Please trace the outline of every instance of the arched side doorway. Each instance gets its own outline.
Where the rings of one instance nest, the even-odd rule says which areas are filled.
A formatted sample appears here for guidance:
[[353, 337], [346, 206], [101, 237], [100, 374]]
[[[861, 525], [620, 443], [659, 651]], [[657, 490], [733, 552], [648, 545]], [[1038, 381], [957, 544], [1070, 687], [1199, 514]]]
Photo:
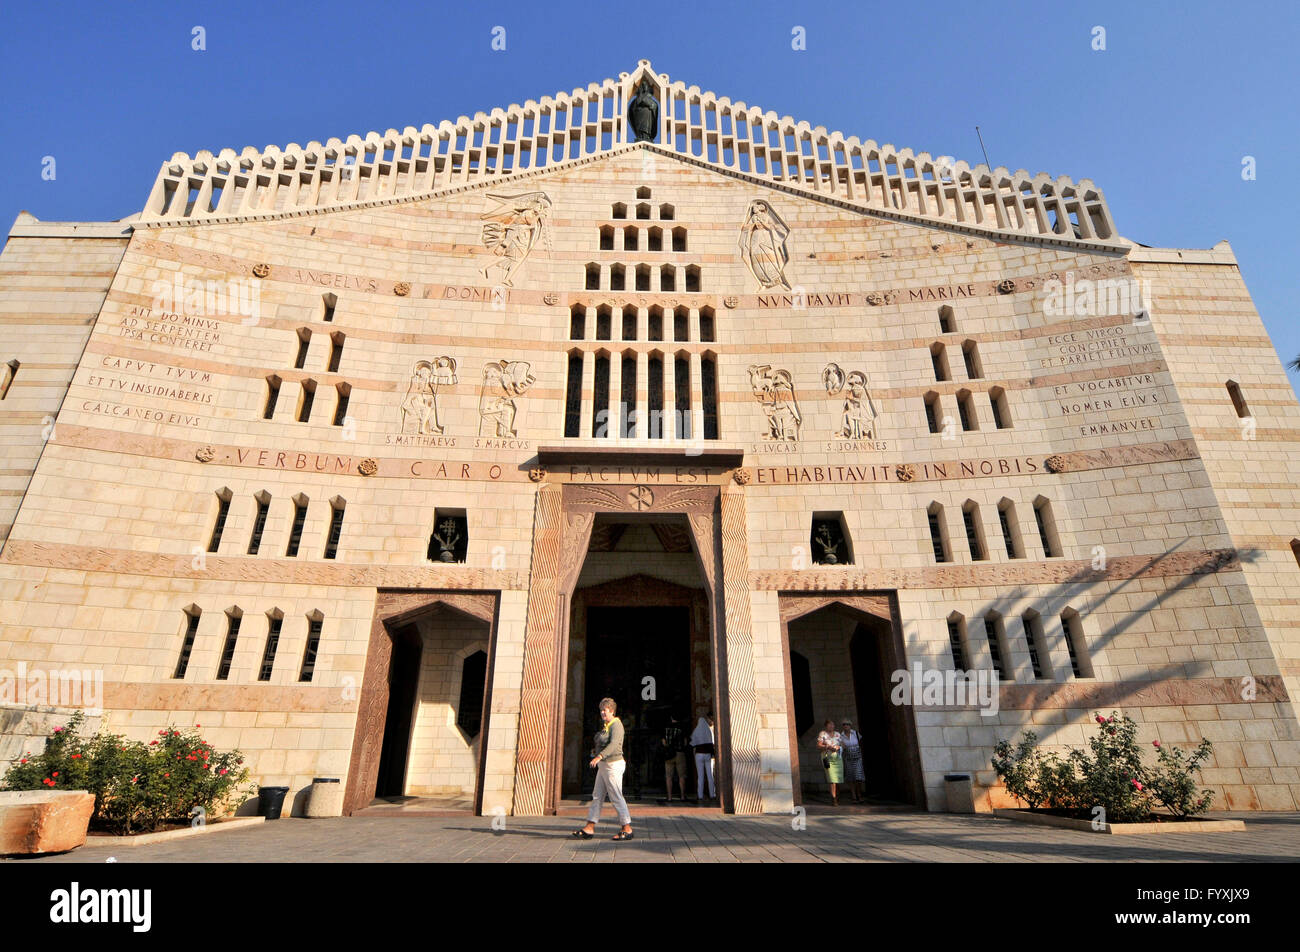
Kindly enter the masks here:
[[780, 597], [793, 786], [796, 804], [804, 802], [806, 793], [815, 797], [827, 790], [816, 741], [825, 719], [833, 719], [837, 727], [846, 719], [851, 720], [862, 738], [867, 797], [924, 806], [925, 800], [915, 722], [911, 709], [890, 703], [891, 673], [905, 667], [905, 656], [895, 597], [887, 592], [835, 595], [783, 593]]
[[488, 734], [492, 661], [495, 654], [497, 595], [485, 593], [409, 591], [381, 591], [378, 596], [361, 688], [343, 811], [346, 816], [370, 805], [376, 797], [427, 796], [466, 804], [466, 810], [480, 811], [483, 785], [483, 740]]

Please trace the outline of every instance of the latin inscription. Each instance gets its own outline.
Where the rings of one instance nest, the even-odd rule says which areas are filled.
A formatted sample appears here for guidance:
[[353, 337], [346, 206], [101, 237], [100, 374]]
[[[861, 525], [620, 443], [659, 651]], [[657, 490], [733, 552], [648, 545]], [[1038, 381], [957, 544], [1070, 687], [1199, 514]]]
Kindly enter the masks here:
[[[755, 483], [760, 484], [797, 484], [812, 483], [835, 484], [887, 482], [898, 482], [895, 465], [865, 465], [827, 464], [810, 466], [776, 466], [755, 468]], [[1038, 462], [1031, 457], [1015, 457], [952, 462], [916, 464], [916, 478], [934, 480], [988, 476], [1027, 474], [1041, 471]]]
[[296, 282], [336, 288], [347, 290], [357, 290], [374, 292], [378, 290], [376, 279], [353, 275], [308, 269], [290, 269], [287, 273], [290, 278]]
[[120, 336], [128, 340], [159, 344], [176, 349], [187, 350], [210, 351], [213, 345], [220, 342], [222, 322], [218, 320], [169, 312], [160, 312], [155, 315], [149, 307], [132, 307], [129, 313], [123, 317], [119, 328]]
[[1048, 336], [1044, 343], [1051, 355], [1041, 359], [1041, 367], [1048, 368], [1083, 365], [1087, 363], [1126, 360], [1136, 357], [1153, 357], [1157, 355], [1156, 344], [1136, 342], [1130, 336], [1131, 328], [1126, 324], [1111, 327], [1090, 329]]
[[710, 475], [716, 475], [721, 471], [698, 467], [645, 467], [613, 466], [569, 466], [569, 481], [580, 483], [661, 483], [690, 484], [707, 480]]

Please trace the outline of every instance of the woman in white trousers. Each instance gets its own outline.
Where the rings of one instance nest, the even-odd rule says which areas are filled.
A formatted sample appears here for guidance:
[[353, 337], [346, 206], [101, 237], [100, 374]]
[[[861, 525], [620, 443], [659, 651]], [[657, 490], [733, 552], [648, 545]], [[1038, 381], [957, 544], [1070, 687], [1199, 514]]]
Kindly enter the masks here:
[[598, 768], [587, 821], [583, 828], [572, 833], [573, 837], [585, 839], [593, 837], [606, 795], [614, 807], [622, 826], [621, 830], [612, 838], [617, 841], [629, 840], [633, 838], [630, 814], [622, 790], [622, 781], [626, 766], [623, 754], [624, 727], [615, 715], [616, 704], [611, 698], [603, 698], [598, 705], [603, 726], [595, 736], [590, 766]]
[[700, 802], [704, 800], [705, 779], [707, 778], [710, 800], [717, 798], [713, 769], [713, 762], [715, 754], [714, 734], [710, 718], [700, 717], [690, 739], [695, 755], [697, 778], [697, 797]]

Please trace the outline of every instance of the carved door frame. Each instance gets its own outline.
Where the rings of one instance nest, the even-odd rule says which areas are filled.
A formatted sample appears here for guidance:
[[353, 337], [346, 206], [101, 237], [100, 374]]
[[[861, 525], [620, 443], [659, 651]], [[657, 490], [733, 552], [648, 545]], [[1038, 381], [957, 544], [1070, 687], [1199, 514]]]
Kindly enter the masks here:
[[389, 630], [442, 605], [485, 622], [488, 626], [487, 672], [481, 716], [474, 802], [474, 814], [481, 813], [493, 677], [497, 648], [499, 593], [462, 590], [382, 590], [378, 590], [359, 697], [342, 814], [348, 816], [365, 807], [373, 800], [377, 785], [379, 761], [386, 724], [389, 673], [392, 651], [392, 637]]
[[713, 484], [692, 485], [630, 484], [545, 484], [538, 489], [535, 513], [533, 556], [528, 601], [513, 811], [515, 815], [554, 815], [558, 806], [563, 765], [563, 698], [572, 597], [588, 548], [596, 513], [632, 513], [646, 516], [685, 515], [706, 588], [709, 603], [720, 797], [725, 812], [762, 813], [757, 704], [753, 664], [743, 492], [736, 487]]
[[[900, 666], [906, 666], [906, 657], [897, 592], [865, 591], [840, 591], [834, 594], [783, 591], [778, 594], [778, 607], [781, 624], [782, 658], [788, 716], [788, 737], [794, 805], [802, 804], [801, 777], [797, 731], [795, 722], [789, 627], [791, 623], [824, 608], [831, 607], [850, 617], [874, 624], [888, 622], [894, 656]], [[905, 766], [898, 782], [911, 794], [913, 805], [925, 809], [926, 797], [921, 767], [919, 743], [914, 712], [909, 704], [901, 719], [902, 727], [907, 746], [902, 759]]]

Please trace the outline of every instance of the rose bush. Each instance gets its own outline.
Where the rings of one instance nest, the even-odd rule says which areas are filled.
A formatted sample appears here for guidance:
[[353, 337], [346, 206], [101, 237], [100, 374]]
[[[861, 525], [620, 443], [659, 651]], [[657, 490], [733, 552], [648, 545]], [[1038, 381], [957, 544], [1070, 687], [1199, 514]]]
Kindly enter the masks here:
[[1198, 790], [1193, 775], [1199, 771], [1213, 749], [1207, 738], [1190, 753], [1155, 742], [1157, 765], [1144, 764], [1136, 739], [1137, 725], [1130, 717], [1113, 712], [1109, 716], [1095, 715], [1097, 734], [1088, 741], [1088, 750], [1072, 749], [1064, 756], [1038, 751], [1036, 733], [1027, 729], [1015, 747], [1005, 740], [996, 744], [992, 766], [1010, 794], [1031, 807], [1058, 810], [1091, 819], [1094, 806], [1102, 806], [1107, 822], [1140, 822], [1158, 818], [1152, 811], [1158, 803], [1176, 817], [1191, 817], [1208, 809], [1213, 798], [1212, 790]]
[[118, 834], [154, 832], [167, 823], [188, 822], [196, 806], [208, 817], [223, 815], [243, 797], [256, 793], [239, 750], [220, 753], [203, 739], [197, 727], [184, 731], [168, 728], [147, 744], [102, 732], [86, 739], [79, 734], [84, 716], [78, 711], [65, 727], [56, 728], [39, 754], [27, 753], [6, 772], [0, 790], [58, 789], [85, 790], [96, 796], [91, 829]]

